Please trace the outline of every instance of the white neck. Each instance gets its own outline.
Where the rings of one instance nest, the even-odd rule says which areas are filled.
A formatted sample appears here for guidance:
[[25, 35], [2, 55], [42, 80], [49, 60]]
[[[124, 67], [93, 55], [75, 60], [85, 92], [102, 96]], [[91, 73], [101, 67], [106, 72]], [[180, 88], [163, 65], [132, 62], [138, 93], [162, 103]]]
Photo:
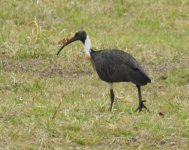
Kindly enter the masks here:
[[88, 35], [87, 36], [84, 44], [85, 50], [86, 55], [90, 57], [91, 47], [91, 42]]

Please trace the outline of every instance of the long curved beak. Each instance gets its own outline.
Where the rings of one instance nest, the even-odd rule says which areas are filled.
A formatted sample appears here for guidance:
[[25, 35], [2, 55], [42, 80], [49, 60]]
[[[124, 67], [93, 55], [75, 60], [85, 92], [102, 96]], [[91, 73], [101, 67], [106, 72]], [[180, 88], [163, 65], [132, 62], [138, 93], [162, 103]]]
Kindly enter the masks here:
[[73, 37], [64, 44], [63, 45], [59, 50], [57, 53], [58, 56], [59, 54], [65, 46], [66, 46], [72, 43], [73, 42], [78, 40], [75, 36]]

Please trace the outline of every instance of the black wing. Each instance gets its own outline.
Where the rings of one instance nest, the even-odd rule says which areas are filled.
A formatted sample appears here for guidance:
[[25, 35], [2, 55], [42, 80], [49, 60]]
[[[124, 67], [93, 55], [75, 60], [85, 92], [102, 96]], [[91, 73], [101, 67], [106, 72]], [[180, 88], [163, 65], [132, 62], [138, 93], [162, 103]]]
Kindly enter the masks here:
[[117, 50], [104, 50], [100, 51], [93, 51], [92, 56], [96, 70], [98, 74], [101, 79], [107, 82], [131, 82], [137, 85], [144, 85], [151, 81], [140, 65], [136, 60], [135, 58], [134, 58], [129, 54], [123, 51]]

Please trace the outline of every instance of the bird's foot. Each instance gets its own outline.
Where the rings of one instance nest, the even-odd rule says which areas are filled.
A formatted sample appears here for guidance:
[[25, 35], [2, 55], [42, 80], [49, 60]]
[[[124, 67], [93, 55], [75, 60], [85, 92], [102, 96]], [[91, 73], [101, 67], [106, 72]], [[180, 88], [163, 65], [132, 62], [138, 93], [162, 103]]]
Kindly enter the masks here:
[[143, 108], [147, 110], [149, 113], [149, 110], [147, 108], [144, 104], [144, 102], [147, 102], [144, 100], [140, 102], [139, 101], [139, 105], [137, 109], [135, 110], [141, 112]]

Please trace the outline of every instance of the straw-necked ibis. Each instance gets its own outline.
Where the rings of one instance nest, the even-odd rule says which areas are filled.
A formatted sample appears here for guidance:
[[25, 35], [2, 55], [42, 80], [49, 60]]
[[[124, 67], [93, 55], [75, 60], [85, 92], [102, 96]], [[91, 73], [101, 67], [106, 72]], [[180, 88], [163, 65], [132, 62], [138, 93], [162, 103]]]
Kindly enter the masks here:
[[146, 106], [144, 105], [141, 94], [141, 86], [143, 86], [151, 82], [151, 80], [142, 68], [140, 64], [137, 62], [135, 58], [126, 52], [119, 50], [115, 49], [111, 49], [95, 51], [92, 49], [91, 44], [89, 37], [85, 31], [80, 31], [76, 33], [75, 34], [72, 38], [67, 40], [59, 50], [57, 54], [58, 55], [64, 47], [75, 41], [81, 41], [84, 45], [86, 55], [90, 57], [91, 61], [93, 64], [97, 73], [100, 78], [101, 79], [109, 84], [110, 90], [111, 103], [109, 109], [112, 110], [112, 107], [114, 102], [114, 98], [113, 83], [118, 82], [131, 82], [136, 85], [138, 91], [139, 105], [140, 106], [135, 110], [140, 112], [144, 107], [147, 111], [148, 110]]

